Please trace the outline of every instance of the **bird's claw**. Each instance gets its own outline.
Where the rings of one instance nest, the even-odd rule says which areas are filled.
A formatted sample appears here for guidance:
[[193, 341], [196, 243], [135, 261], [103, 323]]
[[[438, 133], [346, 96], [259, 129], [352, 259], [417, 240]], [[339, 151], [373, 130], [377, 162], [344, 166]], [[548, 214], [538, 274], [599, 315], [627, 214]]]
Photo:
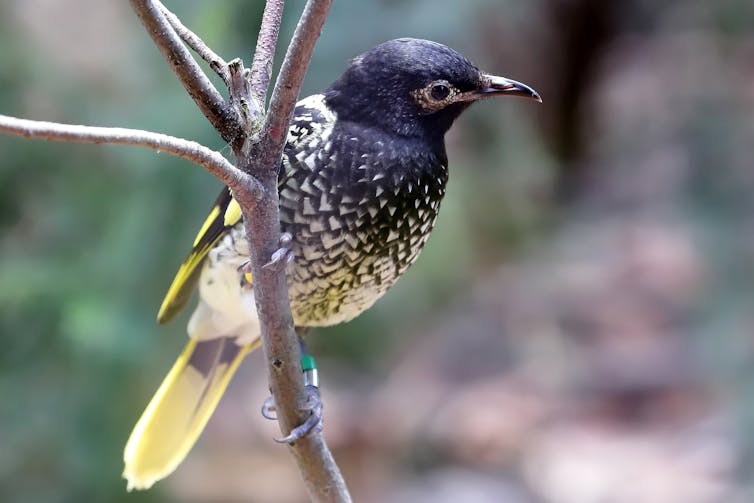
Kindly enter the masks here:
[[238, 266], [236, 270], [241, 273], [245, 274], [249, 274], [252, 272], [251, 261], [248, 259], [244, 261]]
[[[303, 423], [292, 429], [288, 435], [282, 438], [275, 438], [274, 440], [279, 443], [292, 443], [307, 436], [319, 433], [323, 430], [323, 406], [320, 395], [319, 388], [308, 384], [305, 388], [307, 396], [306, 401], [301, 408], [301, 410], [311, 412]], [[274, 398], [270, 395], [265, 401], [262, 407], [262, 414], [266, 419], [277, 420], [276, 407], [274, 402]]]
[[316, 434], [321, 432], [323, 428], [323, 407], [318, 387], [309, 385], [305, 388], [307, 395], [307, 400], [300, 410], [311, 412], [306, 420], [300, 425], [292, 429], [288, 436], [281, 438], [275, 438], [274, 440], [279, 443], [292, 443], [307, 436]]
[[270, 260], [261, 268], [266, 269], [273, 267], [277, 267], [281, 265], [286, 266], [295, 258], [291, 250], [292, 246], [292, 234], [285, 232], [280, 235], [280, 246], [271, 256]]
[[246, 260], [238, 266], [237, 270], [241, 275], [240, 284], [242, 289], [251, 289], [253, 285], [251, 275], [251, 260]]
[[274, 398], [271, 394], [264, 402], [261, 409], [261, 413], [264, 418], [270, 420], [277, 420], [276, 406], [274, 400]]

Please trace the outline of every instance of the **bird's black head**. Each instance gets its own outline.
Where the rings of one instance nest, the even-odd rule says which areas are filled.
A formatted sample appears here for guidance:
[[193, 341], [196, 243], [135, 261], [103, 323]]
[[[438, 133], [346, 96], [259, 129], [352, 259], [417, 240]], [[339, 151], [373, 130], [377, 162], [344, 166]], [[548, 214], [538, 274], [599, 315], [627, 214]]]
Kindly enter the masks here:
[[521, 95], [541, 101], [534, 90], [518, 82], [485, 74], [461, 54], [439, 43], [420, 39], [402, 38], [382, 43], [353, 60], [347, 70], [326, 92], [327, 103], [337, 113], [339, 120], [347, 120], [378, 127], [403, 136], [422, 137], [433, 140], [441, 139], [461, 112], [477, 99], [497, 95]]

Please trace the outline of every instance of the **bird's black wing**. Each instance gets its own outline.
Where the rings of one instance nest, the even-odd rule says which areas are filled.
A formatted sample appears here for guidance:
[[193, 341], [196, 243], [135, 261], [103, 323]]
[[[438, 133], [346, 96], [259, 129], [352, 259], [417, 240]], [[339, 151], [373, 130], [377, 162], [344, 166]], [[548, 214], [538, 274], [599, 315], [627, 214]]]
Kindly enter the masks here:
[[201, 271], [201, 265], [209, 252], [231, 227], [240, 221], [241, 213], [237, 203], [233, 199], [227, 187], [222, 190], [195, 239], [191, 250], [176, 274], [165, 296], [157, 316], [158, 323], [165, 323], [171, 319], [183, 308], [190, 298]]

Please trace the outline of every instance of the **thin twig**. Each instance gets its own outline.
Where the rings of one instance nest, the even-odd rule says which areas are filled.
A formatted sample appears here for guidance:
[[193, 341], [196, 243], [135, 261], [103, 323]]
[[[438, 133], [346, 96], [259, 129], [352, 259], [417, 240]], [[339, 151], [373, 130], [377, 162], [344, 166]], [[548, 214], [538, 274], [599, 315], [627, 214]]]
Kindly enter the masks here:
[[155, 0], [155, 2], [160, 8], [170, 24], [183, 41], [201, 57], [223, 81], [227, 86], [229, 77], [227, 68], [227, 64], [222, 57], [217, 54], [197, 35], [182, 23], [180, 19], [160, 2]]
[[238, 169], [219, 153], [193, 141], [153, 132], [126, 128], [82, 126], [24, 119], [0, 115], [0, 132], [31, 138], [91, 144], [120, 144], [144, 147], [178, 156], [201, 166], [227, 184], [236, 184], [243, 183], [260, 190], [259, 183], [250, 176]]
[[252, 98], [263, 106], [269, 86], [272, 70], [274, 56], [280, 28], [285, 0], [268, 0], [265, 6], [251, 69], [250, 74]]
[[242, 131], [239, 121], [231, 107], [226, 102], [201, 69], [166, 18], [158, 4], [152, 0], [130, 0], [132, 7], [139, 17], [151, 37], [189, 94], [203, 113], [225, 141], [230, 142], [234, 141]]

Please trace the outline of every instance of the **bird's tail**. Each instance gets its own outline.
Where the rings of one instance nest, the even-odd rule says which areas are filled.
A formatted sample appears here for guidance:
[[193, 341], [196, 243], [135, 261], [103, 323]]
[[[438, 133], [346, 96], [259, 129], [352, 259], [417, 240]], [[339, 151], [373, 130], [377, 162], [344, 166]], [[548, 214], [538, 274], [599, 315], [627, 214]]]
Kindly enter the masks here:
[[207, 340], [191, 339], [177, 360], [143, 413], [131, 434], [124, 451], [125, 468], [123, 474], [127, 481], [129, 489], [147, 489], [155, 482], [167, 476], [180, 464], [196, 441], [216, 407], [229, 382], [245, 355], [260, 345], [259, 339], [241, 346], [234, 337], [218, 337]]

